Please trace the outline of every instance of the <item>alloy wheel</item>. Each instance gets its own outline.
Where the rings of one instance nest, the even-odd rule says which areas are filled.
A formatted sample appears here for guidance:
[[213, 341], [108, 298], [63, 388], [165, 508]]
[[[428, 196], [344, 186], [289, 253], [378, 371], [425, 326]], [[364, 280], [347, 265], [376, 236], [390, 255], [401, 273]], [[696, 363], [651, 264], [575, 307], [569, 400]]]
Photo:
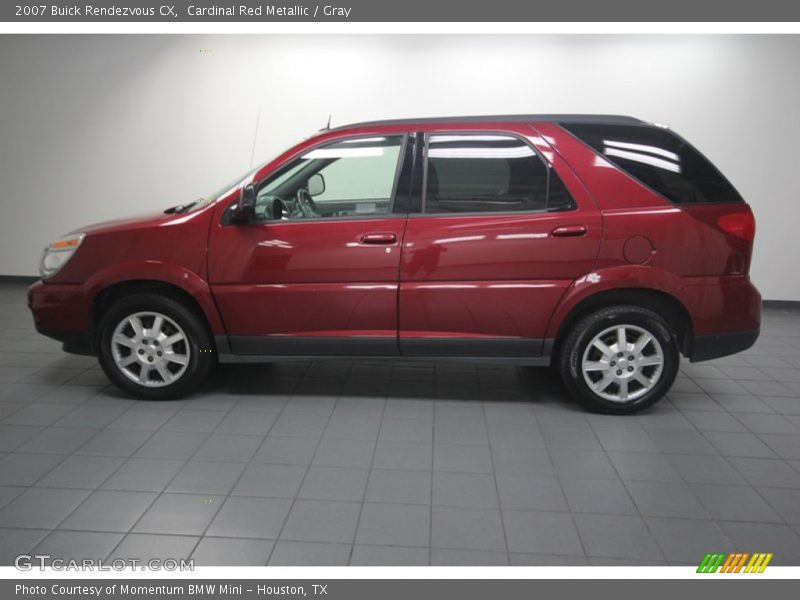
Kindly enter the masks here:
[[177, 381], [185, 372], [190, 362], [191, 352], [188, 338], [183, 330], [174, 320], [159, 312], [137, 312], [126, 317], [119, 322], [111, 337], [112, 357], [117, 367], [127, 378], [140, 385], [153, 388], [164, 387]]
[[641, 327], [628, 324], [622, 324], [606, 328], [594, 337], [587, 346], [582, 356], [581, 369], [585, 382], [593, 393], [600, 397], [613, 402], [622, 403], [632, 402], [649, 392], [658, 382], [662, 374], [664, 366], [664, 353], [661, 345], [654, 335]]

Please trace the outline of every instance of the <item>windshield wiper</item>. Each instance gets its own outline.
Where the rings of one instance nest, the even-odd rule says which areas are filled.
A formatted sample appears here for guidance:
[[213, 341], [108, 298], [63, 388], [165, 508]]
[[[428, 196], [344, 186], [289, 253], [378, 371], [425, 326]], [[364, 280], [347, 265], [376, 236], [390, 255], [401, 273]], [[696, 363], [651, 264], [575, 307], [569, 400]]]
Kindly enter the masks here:
[[179, 214], [187, 211], [197, 204], [201, 200], [197, 200], [192, 202], [168, 208], [163, 212], [166, 214]]

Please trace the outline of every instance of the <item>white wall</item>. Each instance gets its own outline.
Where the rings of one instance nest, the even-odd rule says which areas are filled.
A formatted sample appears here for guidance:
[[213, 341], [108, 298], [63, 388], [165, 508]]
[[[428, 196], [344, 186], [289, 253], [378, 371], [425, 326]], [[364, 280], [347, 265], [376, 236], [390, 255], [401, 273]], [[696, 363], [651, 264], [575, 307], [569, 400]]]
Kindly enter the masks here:
[[752, 275], [766, 298], [800, 300], [800, 277], [795, 262], [800, 253], [798, 181], [800, 126], [800, 71], [795, 63], [800, 52], [799, 36], [409, 36], [59, 36], [3, 36], [0, 44], [0, 274], [35, 275], [41, 248], [55, 237], [82, 224], [176, 204], [210, 193], [250, 167], [252, 155], [258, 164], [323, 126], [332, 113], [334, 126], [364, 119], [490, 113], [583, 112], [628, 114], [670, 125], [708, 154], [754, 207], [759, 227]]

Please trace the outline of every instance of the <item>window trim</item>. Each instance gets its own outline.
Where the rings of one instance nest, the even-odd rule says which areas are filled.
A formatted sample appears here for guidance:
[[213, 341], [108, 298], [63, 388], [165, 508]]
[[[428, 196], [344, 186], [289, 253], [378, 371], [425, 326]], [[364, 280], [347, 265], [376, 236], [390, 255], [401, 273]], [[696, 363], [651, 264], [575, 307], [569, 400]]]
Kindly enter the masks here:
[[550, 180], [550, 174], [554, 171], [554, 167], [534, 145], [525, 137], [519, 133], [499, 130], [460, 130], [442, 129], [444, 130], [425, 131], [421, 156], [423, 165], [422, 174], [421, 204], [419, 213], [408, 215], [411, 217], [422, 216], [430, 218], [441, 217], [491, 215], [520, 215], [551, 214], [575, 211], [579, 208], [578, 204], [562, 179], [561, 182], [573, 202], [571, 207], [554, 210], [543, 209], [537, 210], [505, 211], [483, 211], [426, 213], [427, 197], [428, 157], [429, 140], [432, 136], [445, 135], [462, 135], [466, 136], [493, 135], [514, 138], [530, 148], [546, 168], [548, 176], [547, 187], [547, 198], [549, 202]]
[[[400, 170], [396, 184], [394, 203], [392, 209], [393, 214], [407, 216], [420, 213], [421, 208], [422, 162], [422, 148], [424, 144], [423, 133], [415, 130], [407, 132], [407, 141], [404, 158], [405, 162]], [[405, 188], [400, 189], [401, 182]], [[403, 175], [407, 176], [404, 180]]]
[[332, 222], [356, 220], [374, 220], [400, 217], [405, 218], [406, 214], [393, 212], [397, 194], [397, 188], [406, 158], [406, 150], [411, 133], [405, 132], [385, 134], [379, 133], [351, 135], [334, 138], [316, 144], [289, 158], [259, 181], [253, 181], [252, 184], [255, 188], [257, 193], [269, 179], [281, 169], [286, 167], [306, 154], [320, 148], [345, 141], [383, 137], [401, 137], [401, 143], [393, 180], [389, 205], [387, 212], [379, 214], [358, 216], [321, 217], [297, 219], [275, 220], [270, 220], [248, 223], [244, 225], [231, 223], [229, 215], [232, 206], [236, 204], [235, 199], [223, 210], [221, 218], [221, 225], [238, 226], [262, 226], [272, 224], [307, 223], [314, 222]]

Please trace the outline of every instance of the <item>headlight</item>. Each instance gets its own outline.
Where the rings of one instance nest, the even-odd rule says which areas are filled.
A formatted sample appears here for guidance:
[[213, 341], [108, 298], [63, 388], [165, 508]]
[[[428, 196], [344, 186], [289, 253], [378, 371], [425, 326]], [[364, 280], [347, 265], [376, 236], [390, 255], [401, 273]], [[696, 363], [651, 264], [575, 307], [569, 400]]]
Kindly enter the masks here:
[[46, 278], [58, 272], [68, 261], [83, 241], [85, 234], [80, 233], [66, 236], [52, 243], [45, 249], [40, 262], [39, 270], [42, 278]]

